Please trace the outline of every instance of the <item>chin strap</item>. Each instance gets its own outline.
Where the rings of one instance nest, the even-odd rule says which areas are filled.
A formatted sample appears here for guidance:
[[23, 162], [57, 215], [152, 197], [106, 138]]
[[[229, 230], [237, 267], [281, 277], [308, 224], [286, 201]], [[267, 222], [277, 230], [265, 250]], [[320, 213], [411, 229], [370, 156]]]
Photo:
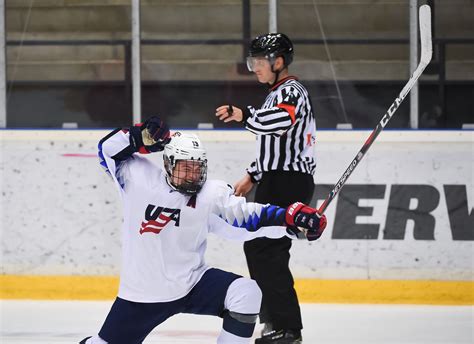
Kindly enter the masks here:
[[167, 183], [174, 191], [178, 191], [174, 185], [172, 184], [170, 178], [171, 178], [168, 173], [169, 172], [166, 172], [166, 176], [165, 179]]
[[275, 78], [273, 82], [274, 83], [268, 83], [269, 89], [270, 89], [275, 86], [278, 82], [279, 80], [279, 76], [282, 71], [288, 66], [284, 65], [282, 69], [277, 71], [274, 70], [274, 66], [272, 63], [271, 67], [271, 71], [275, 74]]
[[273, 83], [268, 83], [269, 87], [270, 90], [278, 81], [279, 76], [281, 71], [280, 70], [278, 71], [274, 71], [273, 69], [273, 65], [270, 67], [272, 68], [272, 72], [275, 74], [275, 78]]

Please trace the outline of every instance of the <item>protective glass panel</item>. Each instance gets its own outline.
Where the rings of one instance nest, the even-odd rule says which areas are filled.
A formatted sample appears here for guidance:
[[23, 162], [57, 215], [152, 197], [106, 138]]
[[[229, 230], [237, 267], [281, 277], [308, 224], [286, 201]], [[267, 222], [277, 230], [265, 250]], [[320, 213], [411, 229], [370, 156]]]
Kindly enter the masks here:
[[14, 1], [6, 1], [7, 75], [7, 127], [12, 128], [24, 127], [65, 128], [109, 127], [128, 124], [131, 120], [131, 84], [126, 70], [130, 33], [130, 1], [114, 1], [104, 3], [100, 1]]
[[[292, 66], [293, 72], [301, 78], [311, 92], [319, 128], [335, 128], [338, 124], [347, 123], [354, 128], [374, 128], [410, 78], [410, 20], [409, 1], [278, 1], [278, 31], [287, 33], [295, 42], [295, 61]], [[472, 22], [474, 6], [464, 1], [426, 1], [432, 7], [433, 41], [433, 60], [419, 80], [419, 128], [460, 128], [463, 123], [472, 123], [473, 108], [472, 91], [474, 84], [474, 76], [472, 67], [474, 40]], [[408, 95], [388, 124], [388, 128], [410, 128], [410, 95]], [[263, 13], [266, 9], [263, 3], [259, 11]], [[256, 19], [253, 24], [259, 25]]]
[[[224, 124], [215, 117], [215, 111], [218, 106], [231, 103], [243, 105], [256, 98], [252, 95], [259, 86], [254, 81], [245, 64], [247, 42], [250, 35], [249, 30], [250, 8], [249, 1], [141, 1], [141, 9], [142, 63], [141, 67], [142, 87], [142, 118], [157, 114], [175, 128], [208, 128], [227, 127], [242, 128], [238, 123]], [[257, 96], [258, 104], [265, 98], [264, 90]]]
[[[91, 1], [19, 1], [7, 0], [6, 5], [7, 55], [7, 127], [107, 127], [130, 124], [132, 120], [131, 63], [131, 0]], [[213, 116], [217, 106], [230, 103], [242, 107], [250, 105], [258, 108], [265, 100], [266, 90], [247, 69], [245, 60], [250, 39], [269, 30], [269, 1], [234, 0], [230, 1], [147, 0], [141, 2], [142, 109], [143, 117], [159, 113], [171, 126], [180, 128], [241, 127], [236, 123], [224, 124]], [[339, 125], [349, 125], [355, 128], [373, 128], [394, 100], [409, 78], [409, 1], [293, 1], [279, 0], [277, 4], [277, 28], [293, 40], [296, 55], [289, 71], [303, 82], [311, 94], [319, 128], [335, 128]], [[428, 1], [432, 8], [434, 48], [433, 60], [419, 80], [419, 128], [459, 128], [465, 123], [473, 123], [474, 43], [472, 24], [474, 5], [463, 0], [445, 1]], [[389, 124], [389, 128], [410, 128], [410, 99], [408, 95]]]

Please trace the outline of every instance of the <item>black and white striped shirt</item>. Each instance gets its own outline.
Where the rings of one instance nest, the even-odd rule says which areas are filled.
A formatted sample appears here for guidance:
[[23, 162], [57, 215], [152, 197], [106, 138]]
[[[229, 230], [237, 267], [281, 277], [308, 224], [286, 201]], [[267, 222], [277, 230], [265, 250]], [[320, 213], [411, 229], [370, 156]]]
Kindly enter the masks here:
[[254, 182], [260, 181], [262, 172], [278, 170], [289, 171], [297, 171], [313, 175], [316, 167], [314, 152], [316, 125], [311, 102], [307, 90], [295, 77], [290, 76], [280, 81], [272, 87], [261, 109], [255, 109], [250, 106], [244, 110], [245, 128], [257, 135], [257, 157], [247, 170]]

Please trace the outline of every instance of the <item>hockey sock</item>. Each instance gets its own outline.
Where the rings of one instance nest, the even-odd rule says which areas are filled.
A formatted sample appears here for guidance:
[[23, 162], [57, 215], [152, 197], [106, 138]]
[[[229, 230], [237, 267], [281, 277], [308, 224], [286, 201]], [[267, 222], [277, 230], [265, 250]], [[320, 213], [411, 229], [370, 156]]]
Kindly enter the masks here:
[[232, 282], [228, 288], [224, 304], [227, 311], [224, 315], [223, 328], [223, 333], [225, 332], [241, 338], [249, 338], [252, 336], [255, 326], [256, 319], [260, 309], [262, 294], [256, 282], [247, 278], [239, 278]]
[[87, 344], [107, 344], [107, 342], [102, 339], [97, 335], [91, 337], [84, 342]]
[[217, 344], [246, 344], [250, 343], [251, 338], [241, 337], [238, 336], [234, 334], [230, 333], [223, 329], [222, 330], [217, 339]]

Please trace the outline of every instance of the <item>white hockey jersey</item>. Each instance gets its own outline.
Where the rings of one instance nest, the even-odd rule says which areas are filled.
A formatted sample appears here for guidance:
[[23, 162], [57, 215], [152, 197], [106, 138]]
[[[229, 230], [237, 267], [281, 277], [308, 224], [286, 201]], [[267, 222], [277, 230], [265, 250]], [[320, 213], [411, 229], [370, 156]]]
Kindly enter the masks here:
[[123, 203], [122, 258], [120, 283], [118, 296], [123, 299], [136, 302], [163, 302], [175, 300], [185, 296], [200, 279], [208, 267], [204, 258], [208, 233], [214, 233], [227, 239], [245, 241], [260, 237], [279, 238], [283, 236], [294, 237], [286, 232], [286, 228], [282, 226], [285, 210], [276, 206], [247, 203], [244, 197], [234, 197], [232, 187], [222, 181], [208, 180], [196, 196], [186, 196], [172, 189], [166, 181], [166, 172], [139, 154], [130, 152], [128, 132], [117, 129], [105, 137], [99, 144], [99, 154], [101, 164], [112, 177], [120, 193]]

